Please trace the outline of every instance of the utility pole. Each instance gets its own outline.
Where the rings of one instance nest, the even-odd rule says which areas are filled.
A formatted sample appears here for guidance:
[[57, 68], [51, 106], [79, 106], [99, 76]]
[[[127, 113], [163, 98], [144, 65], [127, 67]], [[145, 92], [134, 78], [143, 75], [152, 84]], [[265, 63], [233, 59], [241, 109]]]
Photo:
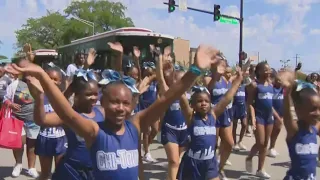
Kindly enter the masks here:
[[260, 61], [260, 53], [258, 51], [258, 64]]
[[299, 54], [295, 54], [297, 55], [293, 58], [295, 58], [296, 66], [297, 68], [298, 63], [298, 59], [300, 59]]
[[242, 61], [240, 55], [243, 50], [243, 2], [244, 4], [243, 0], [240, 0], [240, 22], [239, 20], [240, 24], [240, 31], [239, 46], [239, 66], [242, 67]]

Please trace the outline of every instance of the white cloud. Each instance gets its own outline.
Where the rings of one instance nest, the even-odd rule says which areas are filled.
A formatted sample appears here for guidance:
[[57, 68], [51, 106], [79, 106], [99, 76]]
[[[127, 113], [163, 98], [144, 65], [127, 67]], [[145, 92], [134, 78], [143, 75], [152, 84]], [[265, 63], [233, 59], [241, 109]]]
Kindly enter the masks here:
[[312, 35], [320, 35], [320, 29], [311, 29], [309, 33]]
[[[165, 14], [167, 6], [163, 5], [163, 0], [112, 0], [121, 2], [127, 6], [128, 10], [126, 14], [133, 19], [135, 25], [139, 27], [145, 27], [159, 32], [168, 34], [190, 40], [192, 48], [201, 43], [208, 43], [217, 47], [222, 50], [233, 63], [237, 62], [239, 42], [239, 26], [217, 23], [213, 23], [213, 18], [206, 24], [198, 25], [198, 19], [178, 10], [168, 15], [168, 18], [164, 18], [155, 12], [163, 11]], [[287, 47], [292, 44], [297, 44], [304, 42], [304, 32], [307, 27], [303, 22], [306, 13], [309, 11], [312, 4], [317, 2], [317, 0], [265, 0], [267, 3], [284, 6], [286, 11], [286, 18], [288, 21], [283, 23], [280, 16], [275, 13], [269, 13], [265, 14], [257, 13], [245, 19], [244, 28], [244, 48], [250, 55], [254, 55], [259, 51], [262, 59], [268, 59], [272, 66], [279, 67], [279, 59], [284, 59], [288, 58], [288, 52]], [[9, 19], [0, 19], [0, 23], [0, 27], [7, 27], [0, 29], [0, 39], [11, 39], [12, 42], [15, 37], [14, 31], [20, 27], [30, 17], [37, 17], [45, 15], [46, 11], [40, 11], [39, 7], [44, 7], [51, 10], [58, 10], [62, 11], [72, 0], [61, 0], [57, 1], [49, 0], [6, 0], [5, 7], [0, 8], [0, 18], [2, 18], [6, 15], [10, 14]], [[201, 9], [213, 10], [214, 1], [196, 0], [188, 0], [188, 6], [195, 7]], [[222, 8], [222, 12], [229, 15], [239, 17], [239, 7], [232, 5]], [[27, 2], [28, 9], [24, 8], [22, 2]], [[316, 30], [311, 30], [310, 33], [314, 34]], [[244, 1], [248, 3], [256, 0]], [[180, 2], [176, 0], [176, 3]]]

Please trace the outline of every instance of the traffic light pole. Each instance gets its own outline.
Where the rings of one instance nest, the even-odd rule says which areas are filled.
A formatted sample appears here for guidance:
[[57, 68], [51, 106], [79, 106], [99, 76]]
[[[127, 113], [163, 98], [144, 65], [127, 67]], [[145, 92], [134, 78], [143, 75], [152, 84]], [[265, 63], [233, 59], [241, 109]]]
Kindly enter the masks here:
[[[221, 14], [220, 18], [221, 17], [229, 18], [238, 20], [240, 25], [240, 32], [239, 49], [239, 66], [242, 67], [242, 61], [240, 57], [241, 51], [242, 53], [243, 45], [242, 47], [243, 41], [243, 0], [239, 0], [241, 1], [240, 8], [240, 18], [232, 16]], [[187, 7], [188, 10], [191, 10], [203, 13], [214, 15], [214, 13], [210, 11], [198, 9], [190, 7]], [[170, 5], [169, 4], [165, 2], [162, 4], [168, 5]], [[175, 7], [180, 7], [177, 5], [175, 5]]]
[[239, 45], [239, 66], [242, 67], [242, 64], [241, 53], [243, 50], [243, 0], [240, 0], [240, 21], [239, 19], [240, 30]]
[[[214, 13], [210, 11], [198, 9], [190, 7], [187, 7], [188, 10], [191, 10], [203, 13], [214, 15]], [[221, 14], [221, 17], [224, 17], [239, 20], [237, 21], [241, 21], [241, 18], [236, 17], [232, 16], [226, 15]], [[165, 2], [162, 4], [168, 5], [169, 5], [169, 4]], [[175, 5], [175, 7], [180, 7], [177, 5]]]

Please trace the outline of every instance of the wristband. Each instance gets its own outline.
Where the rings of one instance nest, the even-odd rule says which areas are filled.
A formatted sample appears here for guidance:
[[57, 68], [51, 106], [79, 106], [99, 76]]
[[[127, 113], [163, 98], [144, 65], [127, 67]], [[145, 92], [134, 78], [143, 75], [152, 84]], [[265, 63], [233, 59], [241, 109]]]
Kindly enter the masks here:
[[197, 66], [193, 65], [192, 64], [189, 68], [189, 71], [194, 74], [198, 76], [199, 76], [203, 73], [202, 72]]

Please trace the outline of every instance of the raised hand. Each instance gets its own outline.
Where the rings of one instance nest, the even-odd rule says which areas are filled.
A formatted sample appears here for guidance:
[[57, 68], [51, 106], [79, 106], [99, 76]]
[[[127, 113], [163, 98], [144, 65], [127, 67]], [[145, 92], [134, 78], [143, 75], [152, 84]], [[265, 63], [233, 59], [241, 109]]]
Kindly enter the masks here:
[[32, 52], [32, 49], [31, 44], [27, 43], [23, 46], [23, 52], [27, 53], [27, 54]]
[[286, 88], [290, 88], [294, 85], [296, 77], [295, 79], [295, 73], [293, 71], [285, 70], [284, 71], [280, 71], [277, 75], [277, 77], [280, 81], [281, 85]]
[[112, 50], [113, 50], [119, 53], [123, 53], [123, 47], [120, 42], [114, 42], [116, 43], [108, 42], [108, 44]]
[[15, 64], [11, 64], [6, 66], [5, 68], [6, 72], [16, 75], [25, 74], [26, 76], [30, 76], [29, 75], [37, 78], [37, 79], [41, 77], [42, 73], [45, 73], [45, 71], [39, 66], [30, 62], [27, 62], [23, 64], [20, 64], [20, 67]]
[[44, 91], [40, 83], [36, 78], [29, 76], [27, 78], [26, 76], [28, 88], [31, 94], [35, 99], [41, 95]]
[[142, 94], [147, 91], [150, 85], [149, 82], [150, 82], [150, 78], [149, 77], [145, 77], [142, 81], [141, 80], [137, 87], [138, 91], [139, 89], [140, 94]]
[[97, 56], [96, 52], [94, 48], [90, 48], [88, 54], [87, 60], [85, 61], [85, 65], [86, 67], [90, 67], [94, 62]]
[[153, 52], [155, 49], [155, 45], [151, 44], [149, 45], [150, 51], [151, 52]]
[[220, 55], [219, 57], [220, 51], [210, 46], [204, 45], [200, 45], [197, 50], [196, 53], [194, 64], [200, 69], [203, 70], [210, 68], [210, 67], [218, 65], [219, 59], [221, 59]]
[[133, 49], [133, 53], [136, 58], [140, 58], [141, 54], [141, 53], [138, 47], [136, 46], [134, 46]]
[[239, 78], [243, 79], [243, 73], [242, 69], [238, 66], [236, 68], [236, 72], [237, 78]]

